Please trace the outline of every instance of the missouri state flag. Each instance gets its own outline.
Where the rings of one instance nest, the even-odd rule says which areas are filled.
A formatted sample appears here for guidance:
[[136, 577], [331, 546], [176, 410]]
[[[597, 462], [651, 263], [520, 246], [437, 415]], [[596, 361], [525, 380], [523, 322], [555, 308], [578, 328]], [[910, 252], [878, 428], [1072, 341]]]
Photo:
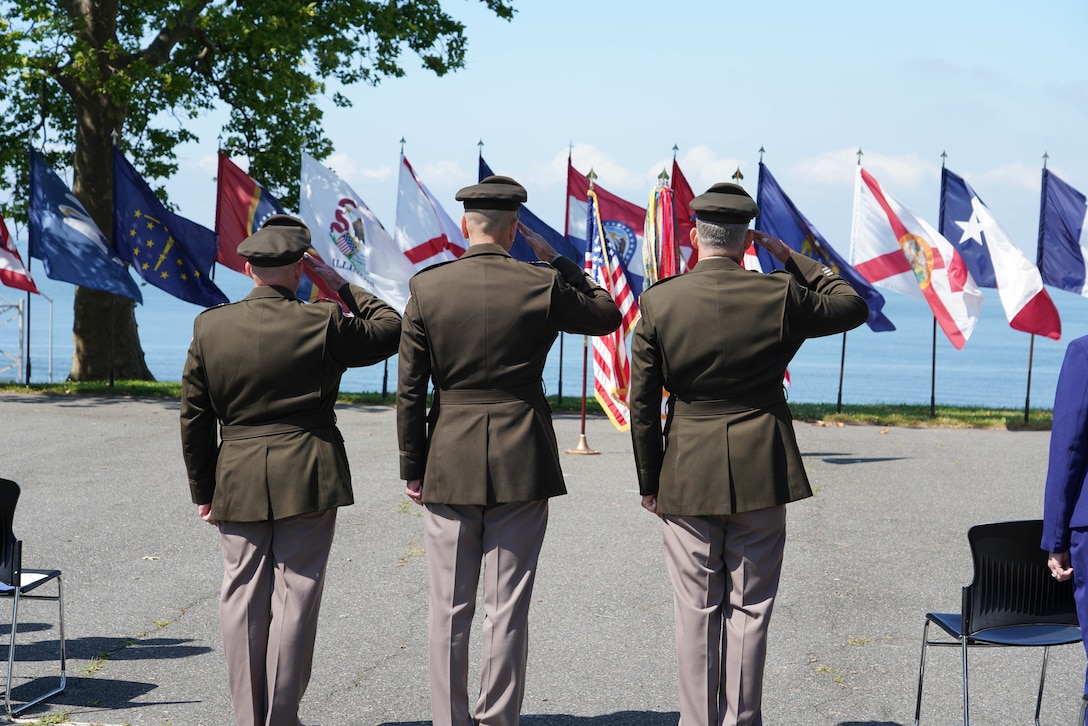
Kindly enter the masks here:
[[1010, 328], [1059, 340], [1061, 335], [1060, 316], [1052, 300], [1045, 290], [1039, 270], [1014, 244], [973, 189], [963, 178], [944, 168], [942, 172], [941, 195], [941, 232], [958, 250], [978, 287], [997, 288]]
[[[820, 262], [846, 280], [869, 306], [869, 317], [867, 323], [874, 332], [893, 331], [895, 327], [882, 311], [885, 301], [884, 297], [841, 256], [825, 239], [813, 224], [801, 213], [764, 164], [760, 162], [756, 204], [761, 212], [755, 221], [755, 228], [780, 239], [793, 250]], [[764, 271], [783, 269], [783, 265], [765, 250], [757, 246], [757, 253]]]
[[976, 324], [981, 309], [982, 295], [957, 249], [935, 229], [884, 191], [872, 176], [859, 165], [856, 178], [851, 243], [851, 259], [859, 274], [874, 284], [927, 302], [937, 322], [955, 348], [962, 349]]
[[1088, 297], [1088, 225], [1085, 220], [1088, 207], [1085, 195], [1065, 182], [1052, 172], [1044, 168], [1042, 174], [1042, 204], [1040, 214], [1038, 246], [1038, 262], [1042, 280], [1046, 284], [1084, 296]]
[[32, 293], [40, 294], [29, 272], [24, 265], [6, 226], [4, 219], [0, 215], [0, 284]]
[[[614, 247], [618, 264], [623, 268], [635, 296], [640, 295], [644, 285], [642, 244], [647, 210], [623, 199], [594, 184], [593, 189], [597, 198], [597, 206], [601, 228]], [[567, 235], [577, 244], [589, 239], [587, 234], [589, 179], [576, 171], [568, 158], [568, 204]]]
[[118, 149], [113, 148], [113, 221], [114, 243], [120, 257], [128, 261], [144, 280], [172, 295], [188, 302], [207, 307], [228, 302], [227, 298], [212, 281], [209, 273], [216, 257], [217, 241], [213, 231], [167, 210], [144, 180]]

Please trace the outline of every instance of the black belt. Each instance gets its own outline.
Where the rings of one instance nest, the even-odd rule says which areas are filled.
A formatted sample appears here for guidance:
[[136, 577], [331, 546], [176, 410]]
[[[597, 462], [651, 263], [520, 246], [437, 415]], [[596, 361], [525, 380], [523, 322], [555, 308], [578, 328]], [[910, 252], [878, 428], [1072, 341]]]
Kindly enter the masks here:
[[285, 418], [278, 421], [261, 424], [225, 424], [221, 426], [220, 437], [223, 441], [246, 439], [302, 431], [311, 431], [336, 425], [336, 413], [329, 412]]
[[442, 389], [438, 391], [437, 398], [441, 405], [464, 405], [500, 403], [518, 401], [528, 402], [543, 398], [543, 392], [539, 384], [524, 385], [498, 389]]
[[784, 394], [781, 390], [776, 390], [728, 399], [684, 401], [674, 397], [674, 415], [681, 416], [689, 416], [711, 414], [718, 414], [741, 413], [748, 411], [770, 408], [774, 406], [786, 404]]

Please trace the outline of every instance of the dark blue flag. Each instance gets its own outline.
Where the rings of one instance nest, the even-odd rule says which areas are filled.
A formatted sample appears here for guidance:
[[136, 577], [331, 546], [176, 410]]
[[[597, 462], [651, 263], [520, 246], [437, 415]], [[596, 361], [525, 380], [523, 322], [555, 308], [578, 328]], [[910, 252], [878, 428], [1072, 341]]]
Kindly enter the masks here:
[[82, 205], [64, 183], [36, 152], [30, 150], [29, 254], [42, 261], [46, 274], [50, 278], [93, 289], [125, 296], [142, 303], [142, 294], [126, 268]]
[[[777, 183], [764, 164], [760, 161], [757, 197], [757, 204], [761, 212], [756, 221], [755, 228], [780, 239], [795, 251], [821, 262], [847, 281], [868, 304], [869, 316], [867, 323], [874, 332], [895, 331], [895, 326], [882, 312], [885, 301], [882, 295], [830, 246], [815, 227], [805, 218]], [[763, 270], [782, 269], [783, 265], [762, 248], [756, 247]]]
[[1088, 206], [1085, 195], [1062, 180], [1052, 172], [1044, 168], [1042, 175], [1042, 206], [1040, 214], [1038, 245], [1038, 266], [1044, 283], [1084, 296], [1088, 295], [1088, 227], [1085, 223]]
[[217, 253], [217, 239], [213, 231], [166, 210], [143, 179], [115, 147], [114, 152], [113, 220], [115, 245], [119, 255], [128, 261], [146, 281], [183, 300], [206, 307], [228, 302], [227, 298], [210, 279], [209, 273]]
[[[570, 243], [565, 236], [557, 232], [531, 212], [526, 206], [522, 205], [520, 211], [520, 221], [532, 230], [543, 237], [558, 253], [572, 260], [581, 266], [585, 260], [583, 252]], [[536, 261], [538, 258], [519, 231], [509, 253], [515, 258], [525, 261]], [[480, 155], [479, 161], [479, 181], [495, 174]]]

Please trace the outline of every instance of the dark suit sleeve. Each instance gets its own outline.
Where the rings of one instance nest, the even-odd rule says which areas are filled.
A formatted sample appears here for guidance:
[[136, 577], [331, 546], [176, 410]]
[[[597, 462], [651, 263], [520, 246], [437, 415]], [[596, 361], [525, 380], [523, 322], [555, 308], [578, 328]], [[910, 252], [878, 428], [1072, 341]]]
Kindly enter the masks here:
[[351, 302], [350, 306], [355, 316], [348, 318], [337, 311], [332, 315], [336, 334], [331, 336], [329, 343], [332, 356], [346, 367], [366, 366], [384, 360], [396, 352], [401, 332], [401, 317], [395, 309], [360, 287], [348, 284], [349, 291]]
[[427, 438], [426, 424], [427, 414], [426, 399], [431, 370], [430, 351], [425, 327], [414, 295], [409, 298], [404, 315], [400, 338], [398, 369], [397, 410], [397, 425], [401, 478], [408, 481], [422, 479], [426, 464]]
[[215, 475], [218, 452], [217, 430], [218, 418], [213, 409], [199, 348], [198, 330], [200, 322], [199, 316], [194, 324], [194, 336], [190, 346], [182, 378], [182, 391], [180, 407], [181, 436], [184, 460], [188, 476], [192, 500], [196, 504], [211, 503], [215, 489]]
[[630, 391], [631, 434], [640, 490], [642, 496], [658, 494], [660, 473], [663, 457], [663, 443], [661, 423], [661, 406], [663, 386], [662, 358], [651, 311], [643, 301], [642, 315], [633, 329], [631, 347], [632, 353]]
[[558, 274], [552, 293], [551, 311], [552, 319], [560, 330], [571, 333], [599, 336], [614, 332], [622, 322], [622, 314], [609, 294], [598, 286], [592, 284], [582, 268], [566, 257], [559, 257], [553, 264]]
[[1074, 341], [1068, 346], [1058, 379], [1054, 407], [1044, 505], [1042, 548], [1050, 552], [1066, 552], [1070, 546], [1070, 522], [1083, 489], [1088, 459], [1088, 346], [1088, 340], [1081, 338]]
[[784, 322], [784, 334], [786, 339], [800, 339], [824, 336], [847, 331], [864, 323], [868, 317], [868, 305], [848, 282], [817, 261], [794, 252], [784, 266], [798, 284], [791, 286]]

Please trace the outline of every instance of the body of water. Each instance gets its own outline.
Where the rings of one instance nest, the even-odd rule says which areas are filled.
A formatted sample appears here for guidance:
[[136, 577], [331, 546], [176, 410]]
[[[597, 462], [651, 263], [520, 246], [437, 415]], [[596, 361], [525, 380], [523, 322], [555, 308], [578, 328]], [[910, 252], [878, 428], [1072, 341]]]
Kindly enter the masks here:
[[[843, 387], [843, 403], [930, 403], [933, 320], [926, 303], [887, 292], [885, 312], [898, 328], [896, 332], [874, 333], [864, 326], [847, 334]], [[986, 290], [982, 316], [964, 350], [956, 351], [938, 329], [936, 351], [936, 404], [1023, 408], [1027, 391], [1030, 336], [1008, 327], [996, 290]], [[74, 286], [47, 279], [36, 264], [34, 271], [40, 290], [53, 300], [51, 325], [49, 303], [36, 295], [30, 299], [30, 348], [33, 382], [63, 381], [71, 367]], [[194, 318], [201, 309], [144, 284], [144, 305], [137, 305], [136, 316], [148, 367], [159, 381], [180, 381]], [[1050, 289], [1062, 317], [1063, 335], [1061, 342], [1035, 337], [1031, 384], [1031, 407], [1051, 409], [1058, 374], [1068, 340], [1088, 334], [1088, 298]], [[834, 402], [838, 394], [843, 335], [806, 341], [790, 368], [792, 383], [790, 400], [801, 402]], [[581, 392], [583, 337], [568, 335], [553, 347], [543, 378], [548, 393], [577, 398]], [[343, 377], [342, 391], [381, 391], [386, 368], [380, 364], [366, 368], [349, 370]], [[253, 283], [240, 274], [219, 268], [216, 281], [232, 301], [245, 296]], [[0, 329], [0, 351], [18, 356], [19, 328], [13, 319]], [[0, 287], [0, 304], [27, 302], [24, 292]], [[387, 385], [392, 393], [396, 384], [396, 357], [389, 360]], [[0, 372], [1, 380], [24, 380], [25, 369]]]

